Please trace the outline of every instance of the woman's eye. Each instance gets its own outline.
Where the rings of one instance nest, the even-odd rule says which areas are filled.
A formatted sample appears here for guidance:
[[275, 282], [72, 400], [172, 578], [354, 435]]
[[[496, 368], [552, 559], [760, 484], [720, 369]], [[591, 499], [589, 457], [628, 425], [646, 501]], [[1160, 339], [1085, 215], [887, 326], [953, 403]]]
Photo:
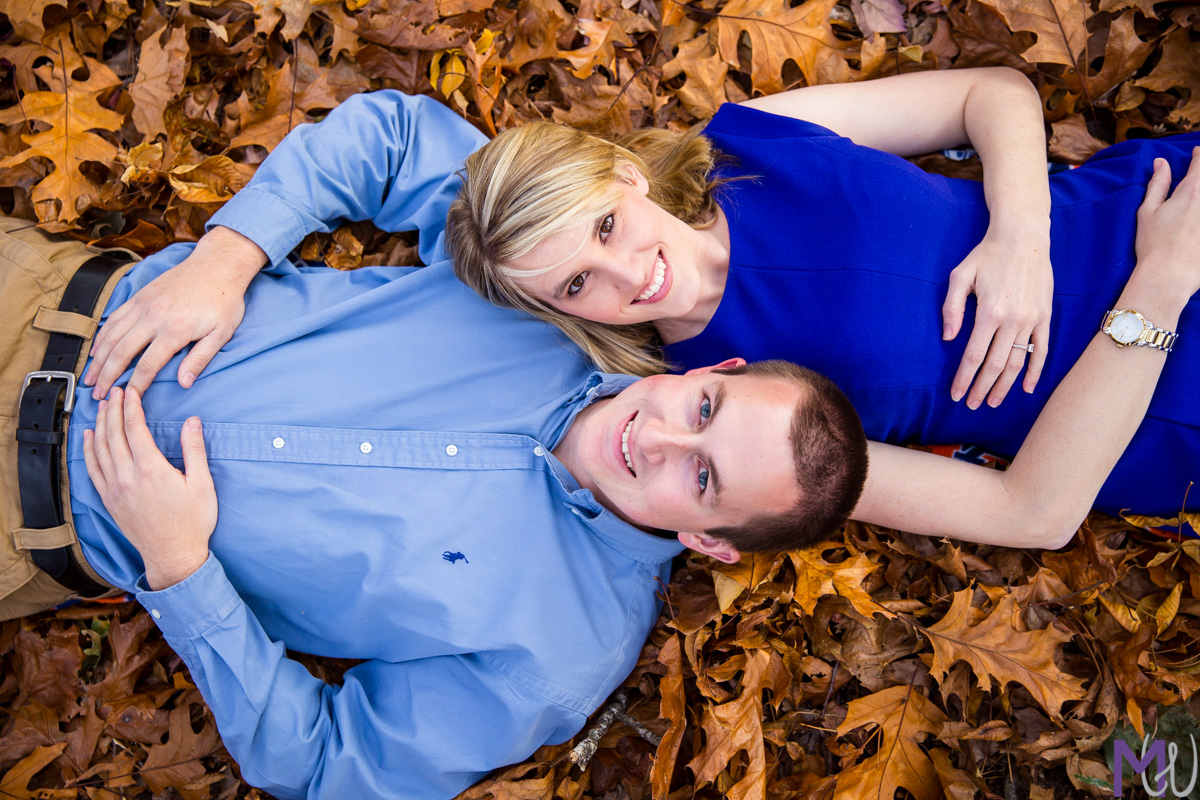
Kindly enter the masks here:
[[708, 398], [704, 398], [700, 406], [700, 418], [701, 422], [706, 422], [711, 415], [711, 403]]
[[586, 282], [586, 277], [587, 273], [581, 273], [574, 278], [568, 285], [567, 292], [568, 296], [573, 296], [579, 293], [583, 288]]
[[606, 239], [613, 229], [615, 223], [613, 214], [608, 214], [603, 219], [599, 227], [599, 232], [602, 240]]
[[698, 481], [701, 493], [703, 493], [706, 489], [709, 477], [709, 471], [705, 468], [701, 467], [698, 474]]

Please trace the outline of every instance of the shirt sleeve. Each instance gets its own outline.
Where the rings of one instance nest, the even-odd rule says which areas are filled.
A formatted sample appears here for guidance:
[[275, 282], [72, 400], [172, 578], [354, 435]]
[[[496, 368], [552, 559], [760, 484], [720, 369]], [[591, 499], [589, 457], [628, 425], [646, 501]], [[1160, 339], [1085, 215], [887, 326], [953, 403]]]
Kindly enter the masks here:
[[448, 656], [397, 663], [369, 660], [346, 672], [342, 687], [330, 685], [312, 676], [301, 664], [287, 657], [282, 643], [272, 642], [229, 581], [213, 555], [188, 579], [161, 591], [141, 591], [136, 594], [182, 659], [213, 712], [224, 743], [248, 782], [280, 798], [451, 798], [497, 767], [518, 762], [544, 743], [566, 740], [583, 726], [586, 717], [543, 699], [505, 677], [502, 670], [474, 655]]
[[419, 230], [419, 257], [428, 264], [441, 259], [441, 238], [447, 211], [461, 184], [456, 174], [466, 156], [487, 140], [482, 134], [446, 107], [429, 98], [387, 90], [350, 97], [318, 124], [303, 124], [292, 131], [259, 167], [253, 179], [212, 217], [207, 228], [220, 225], [242, 233], [264, 250], [272, 264], [278, 263], [311, 231], [331, 231], [342, 220], [372, 220], [379, 228], [392, 231]]

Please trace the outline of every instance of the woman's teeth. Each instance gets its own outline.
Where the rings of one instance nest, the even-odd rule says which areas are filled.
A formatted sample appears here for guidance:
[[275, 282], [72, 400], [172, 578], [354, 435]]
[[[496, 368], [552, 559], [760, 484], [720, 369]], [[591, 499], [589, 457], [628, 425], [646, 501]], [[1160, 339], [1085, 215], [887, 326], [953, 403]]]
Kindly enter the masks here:
[[633, 422], [632, 418], [627, 424], [621, 437], [622, 445], [622, 449], [627, 467], [632, 474], [637, 475], [634, 471], [631, 458], [629, 452], [628, 441]]
[[654, 279], [650, 286], [640, 295], [637, 297], [637, 301], [645, 301], [650, 299], [656, 295], [662, 287], [665, 279], [666, 266], [660, 254], [656, 259]]

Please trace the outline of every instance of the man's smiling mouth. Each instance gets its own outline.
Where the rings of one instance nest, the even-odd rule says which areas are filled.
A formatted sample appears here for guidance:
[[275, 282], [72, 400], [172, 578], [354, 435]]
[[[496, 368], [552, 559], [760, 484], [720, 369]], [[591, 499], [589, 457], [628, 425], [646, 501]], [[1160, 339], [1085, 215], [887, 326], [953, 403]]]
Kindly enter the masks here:
[[628, 442], [633, 424], [634, 418], [631, 418], [624, 429], [621, 438], [621, 448], [627, 468], [634, 477], [636, 476], [629, 450]]

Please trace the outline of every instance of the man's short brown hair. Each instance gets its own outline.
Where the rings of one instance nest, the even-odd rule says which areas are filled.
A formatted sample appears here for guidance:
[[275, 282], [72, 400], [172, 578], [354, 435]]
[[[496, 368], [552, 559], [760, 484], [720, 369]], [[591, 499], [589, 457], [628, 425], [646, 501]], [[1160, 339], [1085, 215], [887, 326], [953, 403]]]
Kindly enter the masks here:
[[739, 367], [715, 371], [720, 374], [771, 377], [799, 385], [803, 391], [794, 411], [790, 431], [795, 473], [801, 499], [785, 513], [759, 515], [738, 526], [725, 526], [709, 529], [705, 533], [733, 545], [743, 552], [776, 551], [800, 548], [829, 537], [846, 521], [859, 500], [867, 474], [867, 442], [860, 419], [847, 397], [832, 381], [820, 374], [786, 361], [772, 360], [752, 363]]

